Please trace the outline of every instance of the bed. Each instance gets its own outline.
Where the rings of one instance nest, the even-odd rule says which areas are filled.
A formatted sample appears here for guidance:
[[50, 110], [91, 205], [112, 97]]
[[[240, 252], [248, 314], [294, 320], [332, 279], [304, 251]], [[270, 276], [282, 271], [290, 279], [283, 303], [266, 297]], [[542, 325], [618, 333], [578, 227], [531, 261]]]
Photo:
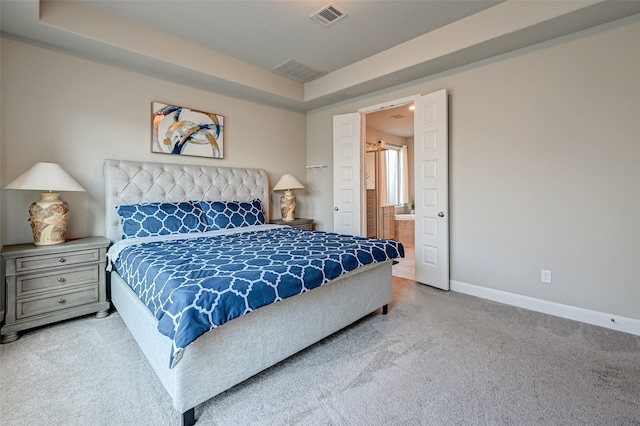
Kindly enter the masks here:
[[[115, 269], [110, 272], [110, 299], [171, 398], [174, 408], [181, 414], [183, 426], [195, 424], [195, 407], [261, 371], [277, 363], [371, 313], [380, 309], [384, 315], [391, 300], [391, 277], [392, 257], [402, 257], [402, 244], [389, 242], [383, 250], [390, 251], [388, 258], [376, 257], [377, 261], [363, 266], [357, 265], [351, 270], [346, 268], [336, 277], [299, 294], [283, 298], [227, 320], [182, 346], [176, 344], [176, 337], [161, 334], [162, 320], [139, 295], [143, 291], [127, 284], [122, 276], [135, 277], [127, 272], [118, 273]], [[135, 206], [153, 203], [193, 203], [209, 202], [258, 203], [262, 210], [266, 224], [270, 201], [268, 178], [264, 170], [112, 160], [104, 160], [105, 188], [105, 213], [106, 235], [114, 244], [112, 248], [123, 244], [123, 231], [122, 206]], [[340, 238], [336, 234], [297, 230], [288, 227], [257, 224], [255, 232], [250, 226], [236, 234], [234, 229], [229, 231], [232, 236], [214, 237], [241, 239], [264, 237], [268, 233], [278, 233], [280, 239], [289, 238], [299, 241], [317, 233], [320, 238]], [[155, 236], [160, 240], [139, 246], [149, 250], [184, 243], [166, 242], [173, 236]], [[194, 239], [185, 244], [197, 247], [210, 246], [202, 243], [204, 236], [192, 235]], [[126, 253], [134, 253], [138, 244], [134, 241], [119, 255], [126, 259]], [[260, 247], [258, 243], [236, 243], [244, 247]], [[152, 252], [143, 259], [155, 257]], [[300, 261], [312, 262], [306, 257]], [[228, 247], [226, 240], [221, 246]]]

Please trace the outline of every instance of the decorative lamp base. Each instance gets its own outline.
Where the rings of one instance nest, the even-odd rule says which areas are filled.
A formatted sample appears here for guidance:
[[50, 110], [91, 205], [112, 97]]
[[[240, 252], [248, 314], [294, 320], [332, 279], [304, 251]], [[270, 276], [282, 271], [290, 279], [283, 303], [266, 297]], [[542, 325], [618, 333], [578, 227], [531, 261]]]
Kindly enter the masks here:
[[69, 217], [69, 208], [67, 203], [60, 199], [58, 193], [41, 193], [41, 200], [34, 202], [31, 206], [29, 211], [32, 230], [35, 245], [52, 245], [64, 243], [66, 239], [66, 233]]
[[280, 197], [282, 221], [292, 221], [295, 219], [296, 199], [295, 195], [289, 190], [284, 192], [285, 193]]

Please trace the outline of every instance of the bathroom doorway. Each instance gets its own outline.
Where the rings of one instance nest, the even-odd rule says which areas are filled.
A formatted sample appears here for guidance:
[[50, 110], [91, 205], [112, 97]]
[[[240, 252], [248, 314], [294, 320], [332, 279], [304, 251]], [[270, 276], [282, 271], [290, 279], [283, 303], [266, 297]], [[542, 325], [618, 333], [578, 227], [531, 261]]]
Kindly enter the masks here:
[[367, 236], [371, 238], [390, 238], [402, 242], [405, 249], [405, 258], [393, 267], [393, 275], [415, 280], [415, 240], [414, 191], [414, 125], [412, 103], [368, 113], [365, 116], [365, 185], [366, 197], [365, 210]]
[[442, 89], [425, 95], [417, 95], [360, 109], [356, 112], [333, 115], [334, 177], [334, 231], [355, 235], [366, 235], [366, 200], [364, 190], [364, 161], [366, 122], [367, 114], [411, 104], [415, 104], [414, 129], [414, 138], [417, 139], [413, 149], [415, 212], [414, 228], [415, 266], [415, 281], [444, 290], [450, 290], [449, 258], [448, 157], [449, 114], [447, 89]]

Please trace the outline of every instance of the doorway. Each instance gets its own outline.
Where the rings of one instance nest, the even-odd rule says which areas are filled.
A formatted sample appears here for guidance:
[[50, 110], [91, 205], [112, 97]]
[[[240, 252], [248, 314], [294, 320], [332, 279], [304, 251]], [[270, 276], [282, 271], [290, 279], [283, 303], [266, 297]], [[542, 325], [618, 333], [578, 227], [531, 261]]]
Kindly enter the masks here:
[[364, 180], [365, 131], [367, 114], [413, 103], [415, 107], [414, 118], [414, 162], [415, 228], [415, 281], [445, 290], [450, 289], [449, 267], [448, 154], [448, 98], [446, 88], [426, 95], [418, 95], [361, 109], [357, 112], [333, 116], [334, 189], [334, 232], [366, 236]]
[[365, 152], [364, 173], [366, 198], [365, 209], [366, 230], [368, 238], [390, 238], [401, 242], [405, 249], [405, 257], [393, 267], [393, 275], [415, 280], [415, 249], [414, 178], [413, 156], [414, 148], [414, 131], [413, 102], [402, 105], [366, 113], [364, 130]]
[[414, 182], [413, 149], [414, 140], [413, 133], [414, 129], [413, 120], [413, 102], [404, 105], [366, 113], [364, 119], [364, 147], [365, 153], [364, 174], [366, 197], [367, 236], [377, 238], [393, 238], [399, 240], [403, 237], [405, 243], [414, 243], [413, 238], [405, 233], [399, 233], [397, 229], [387, 230], [383, 219], [385, 215], [395, 216], [396, 214], [410, 215], [414, 209]]

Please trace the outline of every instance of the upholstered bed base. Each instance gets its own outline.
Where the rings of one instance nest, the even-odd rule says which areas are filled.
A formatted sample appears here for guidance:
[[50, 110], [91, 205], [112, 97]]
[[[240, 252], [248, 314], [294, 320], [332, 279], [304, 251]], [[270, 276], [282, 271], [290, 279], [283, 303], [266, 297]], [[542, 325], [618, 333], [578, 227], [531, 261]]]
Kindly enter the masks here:
[[176, 409], [188, 418], [194, 414], [188, 412], [199, 404], [339, 330], [391, 302], [391, 260], [382, 264], [370, 265], [314, 290], [259, 309], [249, 314], [233, 320], [202, 336], [186, 349], [182, 358], [173, 369], [169, 369], [170, 339], [158, 333], [156, 319], [117, 274], [111, 273], [112, 302], [169, 394]]
[[[262, 308], [224, 324], [202, 336], [186, 348], [181, 359], [173, 369], [169, 368], [170, 339], [157, 332], [157, 320], [116, 272], [111, 273], [111, 300], [170, 396], [174, 406], [182, 415], [183, 425], [192, 425], [195, 420], [195, 406], [213, 397], [265, 369], [279, 362], [380, 308], [385, 312], [392, 298], [391, 282], [392, 260], [360, 268], [316, 289]], [[114, 241], [121, 238], [122, 233], [115, 209], [116, 205], [158, 201], [219, 200], [249, 201], [260, 197], [268, 215], [269, 209], [268, 175], [262, 170], [105, 160], [105, 199], [107, 236]]]

